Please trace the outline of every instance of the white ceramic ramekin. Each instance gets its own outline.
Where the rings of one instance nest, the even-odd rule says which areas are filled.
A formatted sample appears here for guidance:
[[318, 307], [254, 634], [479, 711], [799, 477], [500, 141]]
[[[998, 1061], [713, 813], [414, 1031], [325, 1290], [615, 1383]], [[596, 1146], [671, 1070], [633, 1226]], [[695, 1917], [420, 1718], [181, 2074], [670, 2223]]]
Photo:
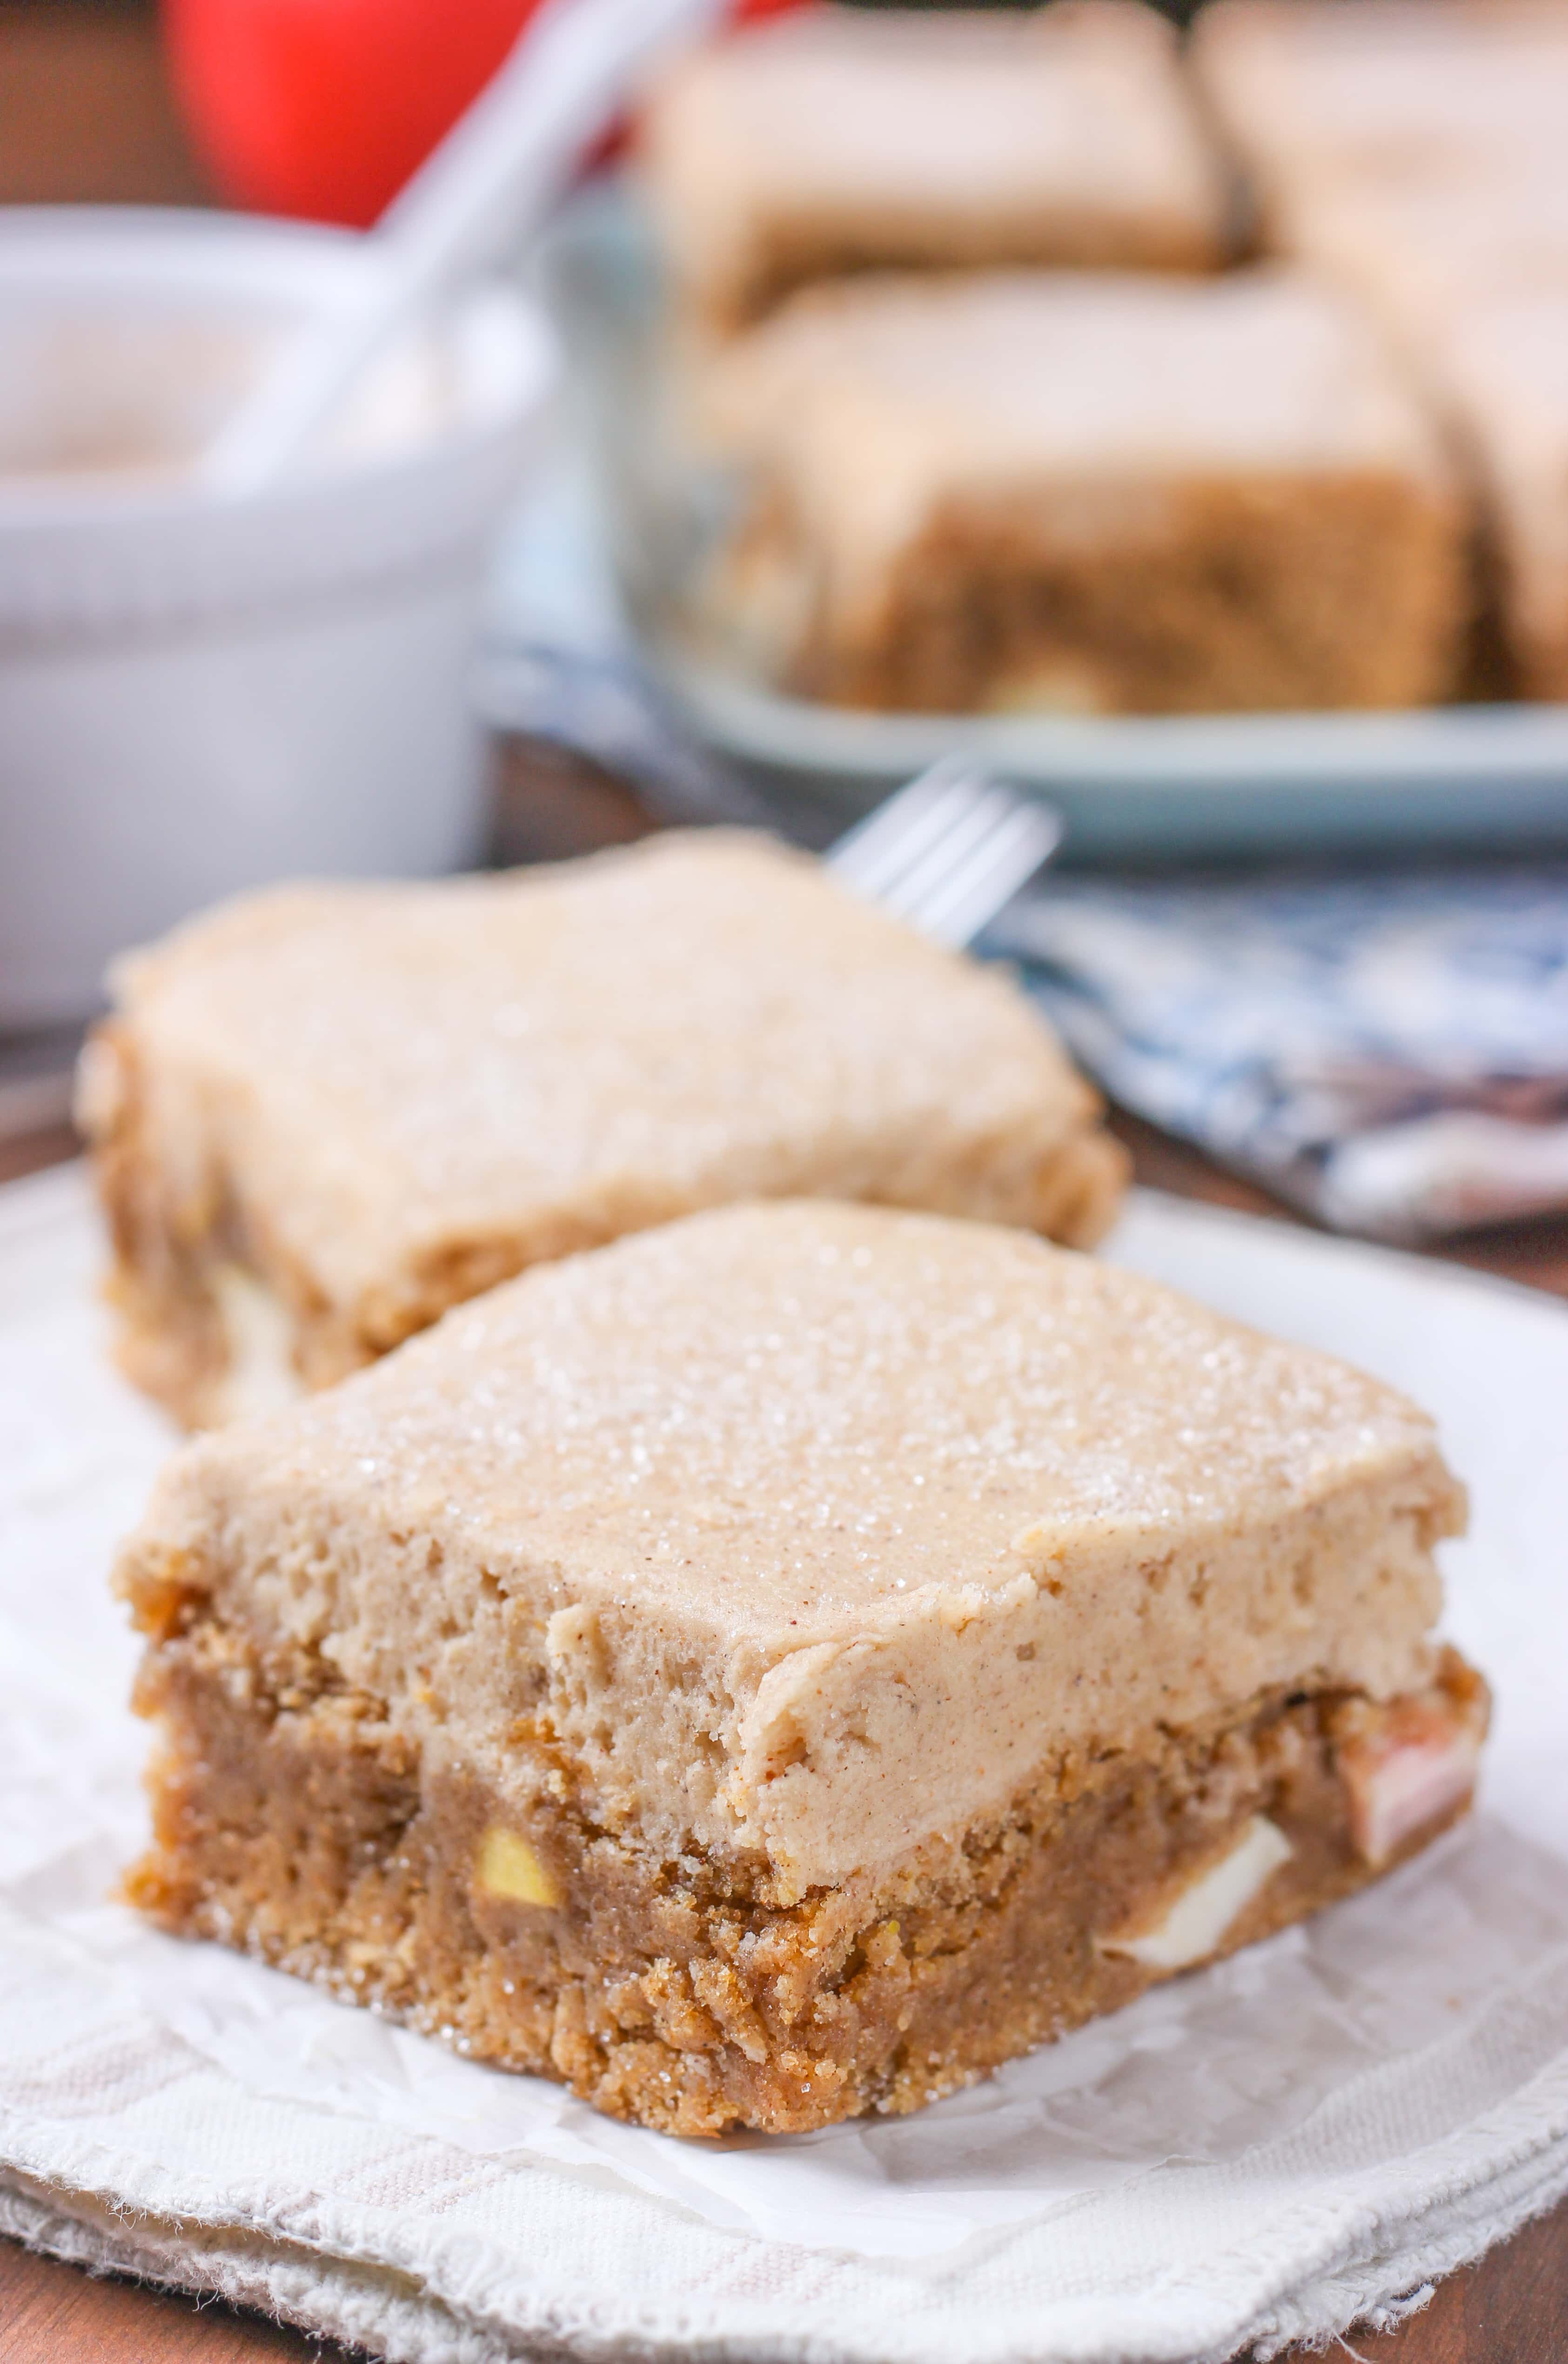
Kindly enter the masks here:
[[430, 875], [477, 855], [484, 821], [483, 747], [467, 681], [491, 541], [539, 423], [555, 370], [550, 331], [519, 295], [498, 286], [477, 294], [418, 345], [392, 356], [307, 473], [267, 496], [219, 505], [182, 481], [178, 453], [195, 450], [291, 318], [349, 290], [376, 264], [368, 242], [303, 226], [170, 212], [72, 208], [0, 213], [0, 1028], [42, 1025], [94, 1008], [106, 959], [218, 896], [283, 875]]

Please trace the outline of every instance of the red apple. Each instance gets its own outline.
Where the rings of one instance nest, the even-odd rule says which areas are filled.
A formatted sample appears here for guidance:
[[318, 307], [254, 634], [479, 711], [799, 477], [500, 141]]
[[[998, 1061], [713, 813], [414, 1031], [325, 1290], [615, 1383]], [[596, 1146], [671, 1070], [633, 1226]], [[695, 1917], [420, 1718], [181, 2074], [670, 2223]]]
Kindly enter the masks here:
[[[195, 139], [226, 198], [252, 209], [366, 227], [374, 220], [497, 67], [539, 0], [163, 0], [164, 27], [176, 88]], [[731, 15], [744, 19], [773, 14], [795, 0], [738, 0]]]

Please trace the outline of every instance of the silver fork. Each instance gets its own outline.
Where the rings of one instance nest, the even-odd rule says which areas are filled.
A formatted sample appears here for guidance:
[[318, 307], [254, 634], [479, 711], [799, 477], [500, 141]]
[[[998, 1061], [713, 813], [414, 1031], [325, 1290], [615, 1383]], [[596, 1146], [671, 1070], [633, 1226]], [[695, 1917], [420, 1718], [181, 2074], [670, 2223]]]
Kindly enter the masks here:
[[1005, 786], [971, 758], [944, 757], [872, 811], [829, 848], [823, 859], [841, 886], [898, 916], [945, 947], [961, 948], [971, 943], [1057, 850], [1063, 824], [1051, 807]]

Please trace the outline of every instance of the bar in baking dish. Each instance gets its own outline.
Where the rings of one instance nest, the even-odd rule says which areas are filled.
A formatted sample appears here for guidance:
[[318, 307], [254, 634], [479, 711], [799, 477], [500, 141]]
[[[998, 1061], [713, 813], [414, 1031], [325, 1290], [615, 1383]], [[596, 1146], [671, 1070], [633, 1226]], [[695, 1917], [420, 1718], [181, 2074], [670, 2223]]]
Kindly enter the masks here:
[[1565, 268], [1556, 285], [1500, 285], [1489, 293], [1479, 283], [1430, 331], [1422, 347], [1434, 384], [1473, 472], [1482, 497], [1489, 573], [1512, 688], [1528, 698], [1568, 702], [1568, 273]]
[[1273, 1932], [1405, 1859], [1466, 1808], [1487, 1713], [1484, 1685], [1430, 1634], [1440, 1600], [1431, 1546], [1462, 1524], [1462, 1499], [1423, 1415], [1396, 1393], [1324, 1355], [1272, 1343], [1151, 1283], [1004, 1228], [843, 1204], [774, 1202], [713, 1210], [519, 1277], [334, 1390], [187, 1445], [168, 1468], [119, 1573], [148, 1641], [138, 1701], [158, 1722], [153, 1841], [128, 1890], [166, 1928], [237, 1946], [502, 2066], [550, 2074], [606, 2112], [682, 2135], [811, 2128], [867, 2110], [907, 2112], [1171, 1975]]
[[877, 1199], [1028, 1225], [1076, 1244], [1097, 1239], [1118, 1204], [1127, 1159], [1100, 1126], [1100, 1104], [1012, 979], [935, 947], [836, 886], [815, 860], [740, 832], [673, 832], [630, 850], [540, 870], [426, 885], [287, 887], [226, 906], [118, 967], [115, 1011], [88, 1051], [80, 1098], [113, 1237], [120, 1359], [130, 1375], [191, 1424], [210, 1423], [343, 1375], [522, 1267], [729, 1198], [795, 1195]]
[[1544, 180], [1558, 172], [1568, 73], [1568, 15], [1548, 0], [1211, 0], [1195, 21], [1190, 52], [1192, 69], [1207, 110], [1248, 183], [1256, 232], [1267, 245], [1290, 251], [1292, 221], [1322, 192], [1354, 186], [1469, 185], [1481, 205], [1533, 157]]
[[1205, 281], [1142, 274], [994, 273], [945, 281], [895, 274], [805, 291], [711, 366], [706, 394], [711, 430], [739, 462], [750, 492], [702, 596], [733, 658], [806, 695], [867, 708], [1082, 714], [1415, 705], [1451, 689], [1468, 600], [1463, 509], [1440, 439], [1359, 308], [1306, 276], [1273, 268]]
[[881, 265], [960, 268], [1008, 262], [1204, 271], [1224, 257], [1228, 222], [1223, 175], [1178, 72], [1173, 28], [1140, 0], [1062, 0], [1023, 15], [811, 8], [741, 33], [678, 63], [656, 89], [641, 120], [641, 166], [682, 314], [711, 336], [748, 325], [804, 283]]
[[1568, 177], [1544, 177], [1528, 155], [1477, 187], [1473, 174], [1443, 181], [1345, 181], [1318, 187], [1282, 218], [1297, 257], [1337, 279], [1387, 334], [1448, 432], [1481, 524], [1479, 582], [1484, 594], [1478, 690], [1549, 699], [1568, 697]]

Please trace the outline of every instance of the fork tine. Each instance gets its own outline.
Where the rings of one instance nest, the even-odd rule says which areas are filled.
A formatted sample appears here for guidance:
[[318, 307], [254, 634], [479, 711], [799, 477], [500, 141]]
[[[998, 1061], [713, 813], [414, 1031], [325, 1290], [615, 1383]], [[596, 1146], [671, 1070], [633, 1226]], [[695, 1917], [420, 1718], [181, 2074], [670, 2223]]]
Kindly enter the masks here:
[[871, 900], [885, 901], [914, 864], [942, 843], [951, 828], [963, 818], [973, 801], [969, 788], [951, 784], [916, 810], [894, 818], [895, 823], [863, 850], [858, 850], [854, 861], [846, 869], [834, 863], [835, 874]]
[[881, 898], [886, 908], [907, 919], [916, 915], [931, 897], [939, 894], [957, 865], [965, 862], [1014, 809], [1013, 801], [1005, 791], [989, 786], [973, 794], [963, 810], [956, 814], [940, 840], [925, 848], [906, 868]]
[[944, 758], [885, 801], [829, 849], [825, 860], [841, 884], [947, 945], [965, 945], [997, 914], [1061, 842], [1062, 820], [1050, 807], [995, 780], [974, 760], [956, 755]]
[[956, 948], [969, 944], [1055, 852], [1063, 832], [1059, 818], [1045, 806], [1018, 806], [919, 910], [916, 923], [935, 941]]
[[930, 767], [853, 827], [829, 849], [825, 859], [839, 879], [860, 893], [878, 898], [921, 852], [940, 840], [954, 815], [966, 809], [984, 777], [972, 766], [948, 758]]

